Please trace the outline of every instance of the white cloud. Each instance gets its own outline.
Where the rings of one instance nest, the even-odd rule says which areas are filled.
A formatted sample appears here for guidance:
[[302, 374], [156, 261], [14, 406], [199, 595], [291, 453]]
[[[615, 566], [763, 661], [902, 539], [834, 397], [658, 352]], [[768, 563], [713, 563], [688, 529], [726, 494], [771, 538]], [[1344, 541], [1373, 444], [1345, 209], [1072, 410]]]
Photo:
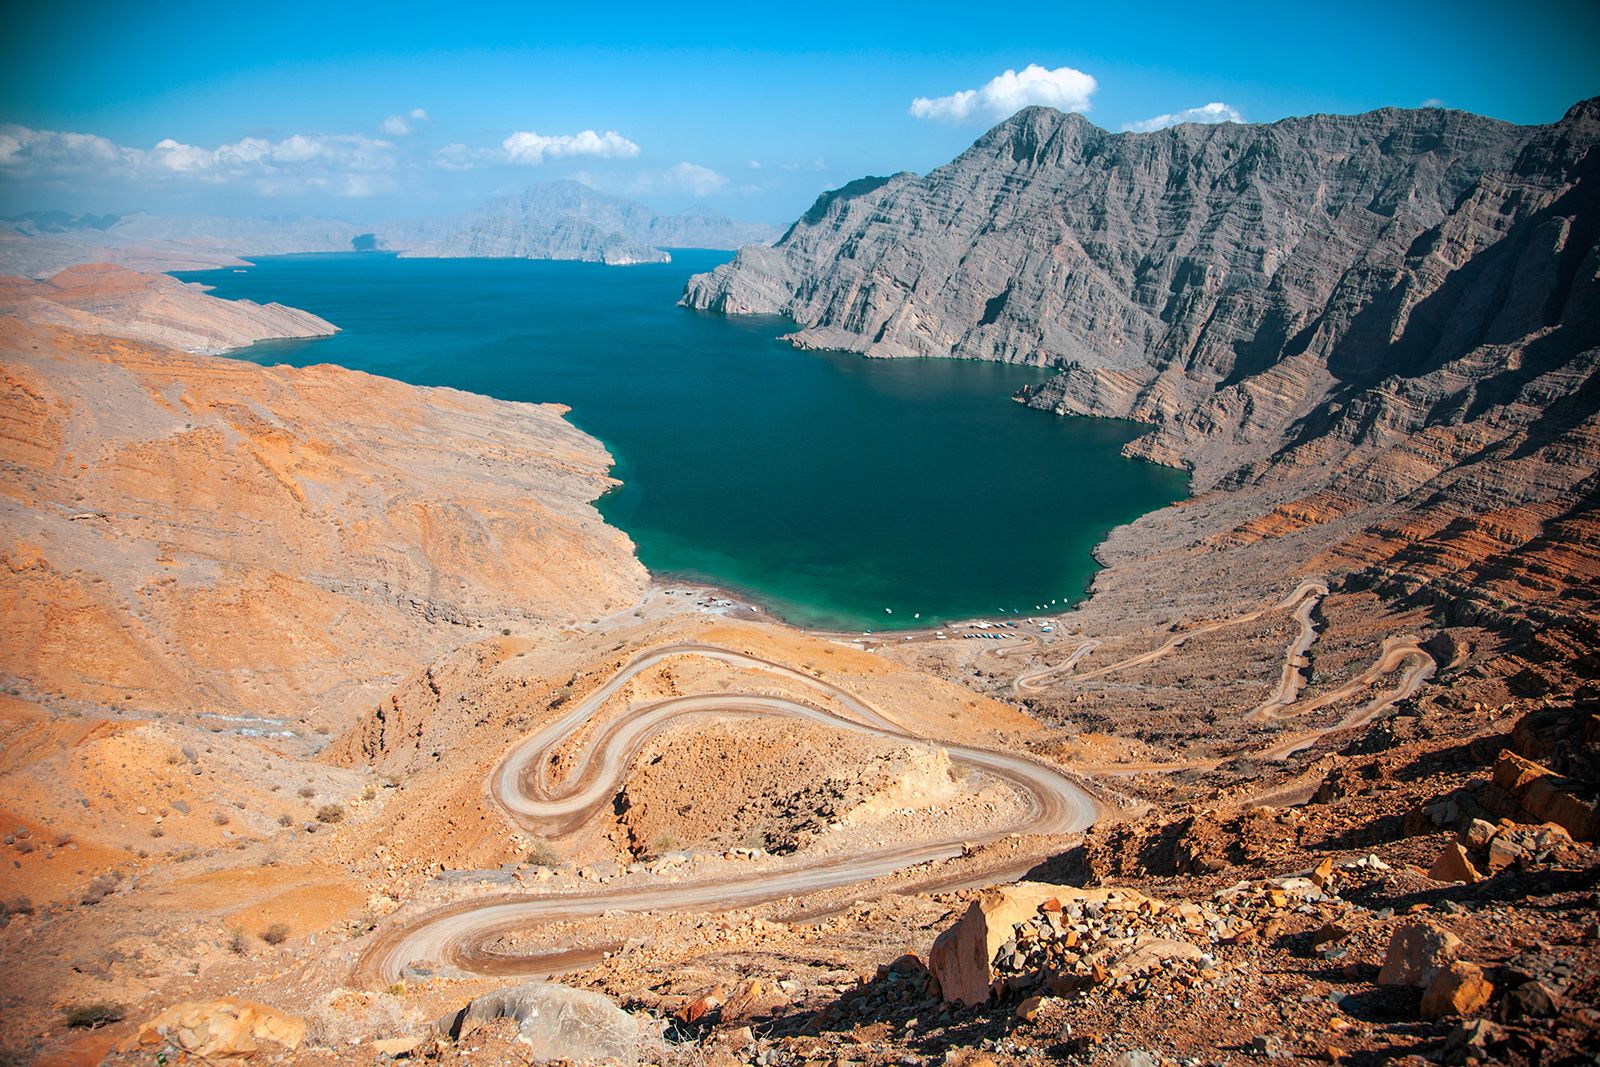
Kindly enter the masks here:
[[587, 156], [606, 158], [634, 158], [641, 152], [638, 145], [612, 130], [600, 135], [591, 129], [572, 135], [547, 136], [525, 131], [515, 132], [504, 140], [501, 147], [506, 159], [511, 162], [538, 165], [548, 158]]
[[1090, 98], [1097, 88], [1096, 80], [1089, 74], [1067, 67], [1049, 70], [1032, 63], [1019, 72], [1008, 69], [979, 88], [959, 91], [943, 97], [917, 97], [910, 105], [910, 114], [918, 118], [959, 123], [973, 117], [995, 119], [1004, 118], [1029, 105], [1049, 106], [1064, 111], [1087, 112], [1090, 107]]
[[758, 160], [752, 159], [747, 164], [750, 169], [762, 169], [762, 163]]
[[801, 170], [822, 171], [828, 169], [825, 160], [819, 158], [807, 163], [793, 162], [789, 162], [781, 164], [781, 169], [788, 171], [797, 171]]
[[12, 124], [0, 125], [0, 174], [28, 177], [39, 176], [53, 177], [127, 169], [137, 165], [139, 152], [92, 134], [38, 130]]
[[707, 196], [722, 190], [729, 184], [727, 177], [709, 168], [685, 161], [663, 171], [640, 174], [634, 181], [631, 187], [632, 191], [641, 193], [660, 192], [686, 193], [695, 196]]
[[406, 136], [413, 132], [415, 124], [428, 121], [429, 116], [426, 110], [420, 107], [411, 109], [404, 115], [397, 114], [389, 116], [382, 122], [380, 129], [384, 134], [392, 136]]
[[371, 195], [388, 183], [373, 177], [396, 168], [392, 143], [359, 135], [293, 135], [278, 141], [251, 137], [210, 149], [166, 138], [147, 150], [120, 145], [97, 135], [29, 129], [20, 125], [0, 126], [0, 176], [22, 179], [92, 178], [148, 181], [191, 180], [209, 183], [250, 182], [264, 195], [285, 195], [314, 188], [348, 196]]
[[1199, 107], [1191, 108], [1173, 113], [1160, 115], [1143, 121], [1125, 124], [1122, 129], [1131, 132], [1150, 132], [1181, 124], [1215, 124], [1228, 122], [1241, 123], [1245, 121], [1241, 113], [1231, 106], [1221, 102], [1212, 102]]
[[1423, 100], [1419, 106], [1422, 108], [1443, 108], [1446, 104], [1441, 98], [1432, 97]]

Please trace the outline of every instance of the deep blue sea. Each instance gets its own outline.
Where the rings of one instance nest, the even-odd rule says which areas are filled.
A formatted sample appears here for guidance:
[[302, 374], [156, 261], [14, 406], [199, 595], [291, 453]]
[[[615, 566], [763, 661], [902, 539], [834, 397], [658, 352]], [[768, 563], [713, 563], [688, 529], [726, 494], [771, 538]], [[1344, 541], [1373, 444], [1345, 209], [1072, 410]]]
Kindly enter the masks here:
[[358, 253], [269, 257], [246, 269], [179, 273], [227, 297], [279, 302], [313, 311], [342, 328], [335, 338], [263, 343], [236, 355], [260, 363], [334, 363], [422, 385], [446, 385], [510, 400], [563, 402], [576, 425], [605, 442], [623, 485], [598, 502], [607, 520], [630, 534], [650, 571], [723, 585], [800, 625], [881, 630], [1065, 605], [1081, 597], [1097, 568], [1090, 552], [1111, 528], [1182, 497], [1187, 482], [1177, 471], [1123, 459], [1118, 449], [1138, 431], [1126, 423], [1048, 415], [1024, 408], [1009, 396], [1045, 372], [966, 360], [869, 360], [852, 354], [798, 351], [778, 338], [793, 325], [781, 319], [728, 319], [675, 306], [687, 277], [729, 259], [724, 252], [675, 251], [672, 264], [625, 267], [524, 260], [427, 260]]

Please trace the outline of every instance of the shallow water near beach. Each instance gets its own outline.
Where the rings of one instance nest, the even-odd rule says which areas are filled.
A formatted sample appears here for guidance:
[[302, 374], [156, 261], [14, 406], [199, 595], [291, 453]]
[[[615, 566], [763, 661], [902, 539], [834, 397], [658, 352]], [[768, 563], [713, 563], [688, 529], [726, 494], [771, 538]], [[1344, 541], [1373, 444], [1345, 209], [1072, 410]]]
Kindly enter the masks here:
[[264, 343], [234, 355], [260, 363], [333, 363], [422, 385], [445, 385], [510, 400], [564, 403], [576, 425], [606, 443], [623, 485], [597, 502], [608, 521], [629, 533], [652, 573], [727, 586], [793, 623], [816, 627], [887, 630], [980, 616], [1057, 610], [1082, 597], [1097, 567], [1091, 551], [1111, 528], [1182, 497], [1186, 482], [1182, 473], [1121, 458], [1119, 448], [1140, 431], [1128, 423], [1044, 415], [1011, 401], [1014, 390], [1044, 377], [1045, 371], [958, 360], [868, 360], [852, 354], [798, 351], [778, 338], [793, 326], [781, 319], [728, 319], [675, 306], [687, 277], [728, 260], [730, 253], [679, 250], [670, 264], [626, 267], [524, 260], [429, 260], [353, 254], [264, 257], [251, 267], [177, 274], [212, 286], [218, 296], [284, 303], [315, 312], [342, 328], [337, 337]]

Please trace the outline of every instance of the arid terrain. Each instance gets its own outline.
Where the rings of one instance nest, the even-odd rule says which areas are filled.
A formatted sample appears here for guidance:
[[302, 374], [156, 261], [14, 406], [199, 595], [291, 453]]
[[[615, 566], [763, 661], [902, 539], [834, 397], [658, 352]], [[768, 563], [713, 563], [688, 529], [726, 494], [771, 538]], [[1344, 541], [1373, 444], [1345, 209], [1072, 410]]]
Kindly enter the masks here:
[[[266, 367], [188, 352], [297, 331], [292, 315], [239, 335], [221, 300], [109, 267], [7, 286], [0, 328], [0, 555], [0, 904], [2, 1056], [18, 1063], [592, 1061], [777, 1065], [1312, 1062], [1589, 1063], [1600, 1040], [1600, 665], [1596, 278], [1592, 103], [1569, 117], [1565, 190], [1531, 211], [1560, 236], [1560, 266], [1526, 283], [1559, 292], [1494, 336], [1401, 375], [1297, 392], [1269, 419], [1229, 421], [1202, 400], [1131, 413], [1161, 426], [1159, 460], [1194, 465], [1197, 494], [1112, 533], [1091, 598], [1062, 616], [873, 636], [792, 629], [718, 591], [652, 579], [591, 505], [610, 483], [608, 455], [551, 407], [509, 403], [326, 367]], [[1324, 359], [1337, 345], [1255, 367], [1249, 393]], [[740, 264], [792, 256], [805, 220], [773, 250], [741, 253]], [[1008, 346], [1031, 320], [1008, 302]]]

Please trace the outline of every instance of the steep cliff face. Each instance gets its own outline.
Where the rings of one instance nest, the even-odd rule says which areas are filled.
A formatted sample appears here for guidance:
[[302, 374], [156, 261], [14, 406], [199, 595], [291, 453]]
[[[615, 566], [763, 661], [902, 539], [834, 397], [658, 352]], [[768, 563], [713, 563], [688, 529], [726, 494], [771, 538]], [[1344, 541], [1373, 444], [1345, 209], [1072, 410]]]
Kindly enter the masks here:
[[1064, 372], [1028, 399], [1052, 410], [1126, 416], [1174, 428], [1140, 447], [1150, 459], [1194, 465], [1202, 486], [1220, 478], [1240, 459], [1235, 440], [1217, 457], [1206, 446], [1220, 435], [1275, 449], [1291, 425], [1325, 399], [1400, 374], [1413, 377], [1434, 371], [1487, 343], [1513, 343], [1562, 322], [1595, 240], [1592, 184], [1600, 106], [1590, 101], [1550, 127], [1521, 128], [1463, 113], [1433, 109], [1291, 119], [1270, 125], [1181, 126], [1151, 134], [1110, 134], [1077, 116], [1031, 107], [994, 128], [958, 159], [928, 175], [863, 180], [825, 197], [772, 248], [743, 249], [733, 263], [690, 280], [684, 303], [725, 313], [785, 313], [799, 322], [796, 343], [883, 356], [934, 355], [1034, 363]]
[[1600, 622], [1594, 609], [1600, 413], [1600, 101], [1585, 101], [1552, 126], [1522, 128], [1458, 112], [1385, 110], [1357, 116], [1313, 116], [1264, 125], [1182, 126], [1151, 134], [1108, 134], [1077, 116], [1030, 108], [994, 128], [958, 159], [928, 175], [864, 179], [824, 197], [772, 248], [743, 249], [732, 263], [690, 281], [683, 303], [725, 313], [783, 313], [797, 320], [796, 344], [844, 348], [875, 356], [936, 355], [1034, 363], [1058, 372], [1018, 398], [1043, 411], [1134, 418], [1153, 428], [1126, 448], [1131, 455], [1192, 470], [1197, 499], [1116, 531], [1099, 553], [1114, 568], [1097, 588], [1117, 588], [1119, 566], [1168, 589], [1158, 571], [1176, 564], [1227, 583], [1265, 561], [1315, 574], [1349, 573], [1348, 585], [1436, 609], [1442, 622], [1541, 633], [1547, 659], [1599, 675]]

